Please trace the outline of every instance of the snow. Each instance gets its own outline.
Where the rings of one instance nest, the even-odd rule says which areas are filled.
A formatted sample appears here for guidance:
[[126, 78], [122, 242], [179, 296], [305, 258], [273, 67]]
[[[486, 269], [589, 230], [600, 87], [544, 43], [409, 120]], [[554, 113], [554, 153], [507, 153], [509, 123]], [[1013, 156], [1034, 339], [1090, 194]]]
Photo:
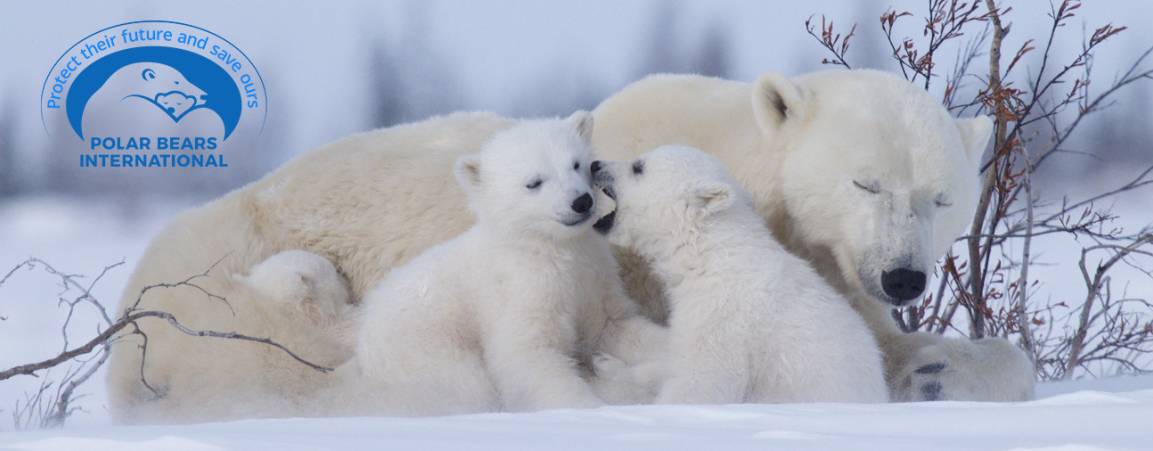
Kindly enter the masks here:
[[[40, 258], [62, 272], [88, 276], [77, 281], [86, 284], [106, 266], [123, 261], [123, 265], [109, 271], [101, 281], [93, 286], [92, 294], [114, 313], [121, 292], [150, 238], [177, 212], [193, 204], [192, 200], [155, 199], [132, 203], [121, 200], [72, 198], [44, 196], [22, 198], [0, 203], [0, 279], [16, 265], [31, 257]], [[59, 297], [74, 299], [79, 293], [75, 290], [62, 292], [59, 279], [38, 268], [17, 270], [0, 288], [0, 364], [0, 369], [55, 356], [65, 345], [61, 332], [66, 310], [57, 303]], [[0, 432], [11, 428], [10, 416], [15, 402], [36, 389], [41, 379], [28, 377], [18, 377], [0, 383]], [[87, 410], [75, 416], [78, 423], [106, 422], [104, 376], [101, 370], [79, 391], [88, 395], [79, 404]], [[92, 335], [100, 321], [98, 311], [83, 304], [76, 312], [68, 329], [73, 346]], [[55, 371], [46, 376], [51, 381]]]
[[[727, 449], [776, 449], [993, 450], [1124, 450], [1153, 448], [1153, 376], [1110, 380], [1101, 387], [1125, 391], [1073, 391], [1023, 403], [945, 402], [871, 405], [813, 404], [701, 406], [618, 406], [587, 410], [558, 410], [532, 413], [471, 415], [423, 418], [326, 418], [254, 420], [181, 426], [91, 426], [0, 435], [0, 449], [49, 451], [62, 450], [224, 450], [419, 449], [423, 450], [594, 449], [650, 449], [673, 450]], [[1056, 393], [1080, 385], [1058, 384], [1042, 386], [1042, 392]]]

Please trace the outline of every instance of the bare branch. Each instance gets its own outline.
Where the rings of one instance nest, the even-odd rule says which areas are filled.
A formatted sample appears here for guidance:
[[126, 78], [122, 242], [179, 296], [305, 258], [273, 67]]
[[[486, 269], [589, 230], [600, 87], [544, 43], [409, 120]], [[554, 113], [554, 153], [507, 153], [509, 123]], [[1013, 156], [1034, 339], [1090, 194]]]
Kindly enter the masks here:
[[856, 31], [857, 25], [853, 24], [850, 29], [844, 36], [834, 31], [834, 25], [832, 21], [826, 21], [826, 17], [822, 14], [820, 28], [820, 36], [815, 31], [814, 25], [812, 22], [813, 16], [810, 16], [804, 23], [807, 33], [821, 44], [833, 57], [832, 59], [824, 58], [820, 61], [823, 64], [836, 65], [841, 66], [847, 69], [851, 69], [850, 65], [846, 62], [845, 55], [849, 48], [850, 40], [854, 35]]
[[[177, 282], [153, 284], [142, 288], [132, 303], [116, 318], [111, 318], [103, 304], [92, 294], [92, 290], [108, 272], [123, 265], [123, 261], [107, 266], [86, 285], [78, 282], [83, 276], [62, 272], [46, 262], [36, 258], [29, 258], [9, 271], [0, 281], [5, 282], [20, 268], [39, 268], [60, 279], [62, 288], [59, 301], [67, 309], [61, 330], [66, 346], [56, 355], [40, 361], [13, 366], [0, 372], [0, 382], [21, 375], [36, 377], [41, 373], [71, 362], [75, 363], [58, 379], [43, 378], [36, 392], [27, 396], [23, 403], [17, 402], [13, 415], [14, 424], [21, 428], [37, 423], [41, 427], [60, 426], [73, 413], [80, 409], [74, 402], [83, 395], [77, 395], [76, 390], [91, 378], [109, 357], [112, 344], [129, 336], [142, 336], [141, 382], [160, 397], [163, 393], [147, 381], [143, 373], [147, 350], [148, 337], [140, 327], [140, 321], [148, 319], [157, 319], [186, 335], [258, 343], [277, 349], [294, 360], [316, 371], [329, 372], [333, 369], [315, 364], [270, 338], [252, 336], [234, 331], [222, 331], [191, 328], [179, 321], [173, 314], [159, 310], [139, 308], [146, 294], [154, 290], [185, 287], [199, 291], [209, 299], [223, 303], [235, 314], [228, 300], [209, 291], [196, 282], [207, 276], [223, 259], [217, 261], [203, 272]], [[68, 327], [76, 308], [80, 304], [92, 305], [101, 313], [102, 325], [90, 339], [74, 347], [68, 344]], [[76, 290], [80, 294], [72, 299], [63, 297], [70, 290]]]

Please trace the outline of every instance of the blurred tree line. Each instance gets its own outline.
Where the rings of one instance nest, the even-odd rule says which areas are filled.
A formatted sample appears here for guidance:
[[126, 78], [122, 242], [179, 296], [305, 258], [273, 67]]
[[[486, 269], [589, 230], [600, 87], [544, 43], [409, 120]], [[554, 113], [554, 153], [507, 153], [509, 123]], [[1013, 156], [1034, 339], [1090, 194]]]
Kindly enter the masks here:
[[[199, 171], [114, 169], [91, 170], [79, 167], [74, 136], [47, 136], [34, 117], [18, 117], [19, 103], [33, 100], [19, 97], [11, 86], [0, 92], [0, 198], [29, 194], [102, 195], [127, 200], [144, 195], [214, 197], [260, 177], [293, 156], [293, 98], [284, 95], [278, 96], [262, 135], [243, 143], [230, 140], [229, 169]], [[437, 49], [431, 38], [437, 31], [427, 3], [413, 1], [406, 4], [402, 29], [394, 42], [379, 36], [365, 38], [366, 67], [360, 68], [368, 97], [366, 110], [341, 114], [356, 114], [347, 122], [364, 124], [364, 129], [389, 126], [459, 110], [495, 108], [468, 99], [465, 87], [445, 49]], [[628, 82], [653, 73], [692, 73], [731, 78], [733, 67], [731, 35], [722, 21], [707, 22], [700, 31], [690, 32], [687, 25], [700, 19], [686, 16], [684, 5], [678, 1], [655, 2], [633, 41], [636, 65]], [[522, 117], [565, 115], [577, 109], [590, 109], [624, 85], [600, 80], [594, 68], [568, 67], [559, 59], [543, 63], [535, 81], [520, 87], [513, 105], [501, 108], [501, 113]], [[1145, 143], [1153, 142], [1153, 131], [1140, 120], [1097, 120], [1085, 135], [1096, 141], [1087, 163], [1067, 165], [1068, 173], [1091, 171], [1104, 173], [1109, 168], [1149, 157]], [[897, 71], [887, 48], [877, 45], [878, 39], [859, 39], [854, 54], [854, 67]], [[1149, 91], [1143, 86], [1134, 92], [1144, 101], [1124, 102], [1114, 106], [1110, 118], [1148, 118]], [[804, 71], [823, 69], [802, 52], [795, 61], [763, 61], [765, 69]], [[865, 24], [875, 22], [876, 5], [863, 1], [856, 6], [855, 22]], [[267, 84], [274, 85], [278, 71], [274, 60], [262, 64]], [[795, 30], [766, 30], [766, 36], [804, 32], [800, 23]], [[763, 45], [776, 45], [770, 38]]]
[[[468, 100], [450, 62], [427, 39], [435, 31], [429, 17], [427, 3], [411, 2], [405, 10], [404, 28], [398, 41], [394, 43], [378, 37], [367, 46], [369, 66], [366, 79], [369, 96], [369, 127], [384, 127], [422, 119], [439, 114], [468, 109], [491, 109]], [[711, 23], [701, 36], [685, 36], [681, 2], [657, 2], [646, 24], [640, 27], [636, 52], [639, 56], [632, 80], [654, 73], [693, 73], [727, 78], [731, 74], [730, 39], [721, 23]], [[516, 103], [504, 113], [519, 117], [556, 116], [566, 115], [577, 109], [591, 109], [622, 86], [607, 85], [597, 80], [595, 74], [583, 69], [554, 64], [542, 70], [535, 82], [522, 87]]]

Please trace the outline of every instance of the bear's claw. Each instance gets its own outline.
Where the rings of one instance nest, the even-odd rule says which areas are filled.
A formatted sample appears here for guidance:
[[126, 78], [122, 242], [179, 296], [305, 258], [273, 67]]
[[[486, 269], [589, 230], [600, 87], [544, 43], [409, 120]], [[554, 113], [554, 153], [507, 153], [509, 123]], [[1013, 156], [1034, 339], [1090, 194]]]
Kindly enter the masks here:
[[941, 393], [943, 389], [942, 384], [936, 380], [925, 384], [919, 387], [925, 401], [936, 401], [941, 399]]

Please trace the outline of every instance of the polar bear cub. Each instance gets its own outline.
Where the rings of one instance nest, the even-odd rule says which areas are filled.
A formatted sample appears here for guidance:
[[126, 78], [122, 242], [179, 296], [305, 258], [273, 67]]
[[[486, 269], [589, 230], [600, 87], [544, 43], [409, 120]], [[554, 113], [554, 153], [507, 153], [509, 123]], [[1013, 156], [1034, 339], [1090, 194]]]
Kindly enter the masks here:
[[247, 275], [235, 275], [237, 280], [259, 295], [274, 302], [278, 306], [318, 324], [330, 324], [338, 322], [350, 315], [350, 294], [345, 280], [329, 260], [311, 252], [300, 250], [288, 250], [273, 255], [252, 267]]
[[[347, 382], [367, 387], [348, 403], [362, 406], [356, 414], [433, 415], [504, 410], [518, 411], [565, 407], [589, 407], [603, 404], [579, 371], [577, 356], [598, 337], [589, 337], [580, 330], [605, 326], [605, 316], [587, 313], [591, 308], [602, 312], [605, 287], [619, 282], [608, 242], [592, 231], [595, 210], [591, 182], [591, 116], [580, 111], [567, 119], [525, 121], [493, 136], [478, 153], [459, 157], [454, 168], [456, 179], [465, 192], [477, 222], [460, 236], [431, 248], [407, 264], [391, 271], [365, 298], [361, 328], [352, 369], [343, 368]], [[597, 324], [581, 324], [594, 317]]]
[[[667, 292], [670, 305], [668, 349], [660, 364], [664, 371], [656, 400], [660, 403], [802, 402], [807, 401], [881, 402], [888, 400], [879, 350], [864, 322], [838, 294], [804, 261], [788, 253], [772, 236], [753, 207], [748, 195], [715, 158], [690, 147], [664, 146], [628, 162], [594, 162], [594, 183], [617, 201], [610, 225], [602, 224], [611, 242], [631, 249], [649, 262]], [[638, 366], [627, 368], [598, 361], [598, 372], [609, 370], [641, 372]], [[653, 374], [651, 366], [642, 373]]]
[[[257, 317], [267, 325], [274, 325], [274, 335], [281, 337], [282, 343], [325, 366], [342, 364], [351, 358], [355, 344], [356, 311], [345, 279], [329, 259], [311, 252], [293, 249], [280, 252], [269, 257], [250, 268], [247, 274], [233, 274], [234, 280], [259, 302], [252, 303], [259, 313]], [[278, 371], [269, 371], [262, 377], [270, 386], [282, 389], [288, 385], [276, 381], [281, 377]], [[323, 382], [331, 378], [309, 369], [302, 380]]]

